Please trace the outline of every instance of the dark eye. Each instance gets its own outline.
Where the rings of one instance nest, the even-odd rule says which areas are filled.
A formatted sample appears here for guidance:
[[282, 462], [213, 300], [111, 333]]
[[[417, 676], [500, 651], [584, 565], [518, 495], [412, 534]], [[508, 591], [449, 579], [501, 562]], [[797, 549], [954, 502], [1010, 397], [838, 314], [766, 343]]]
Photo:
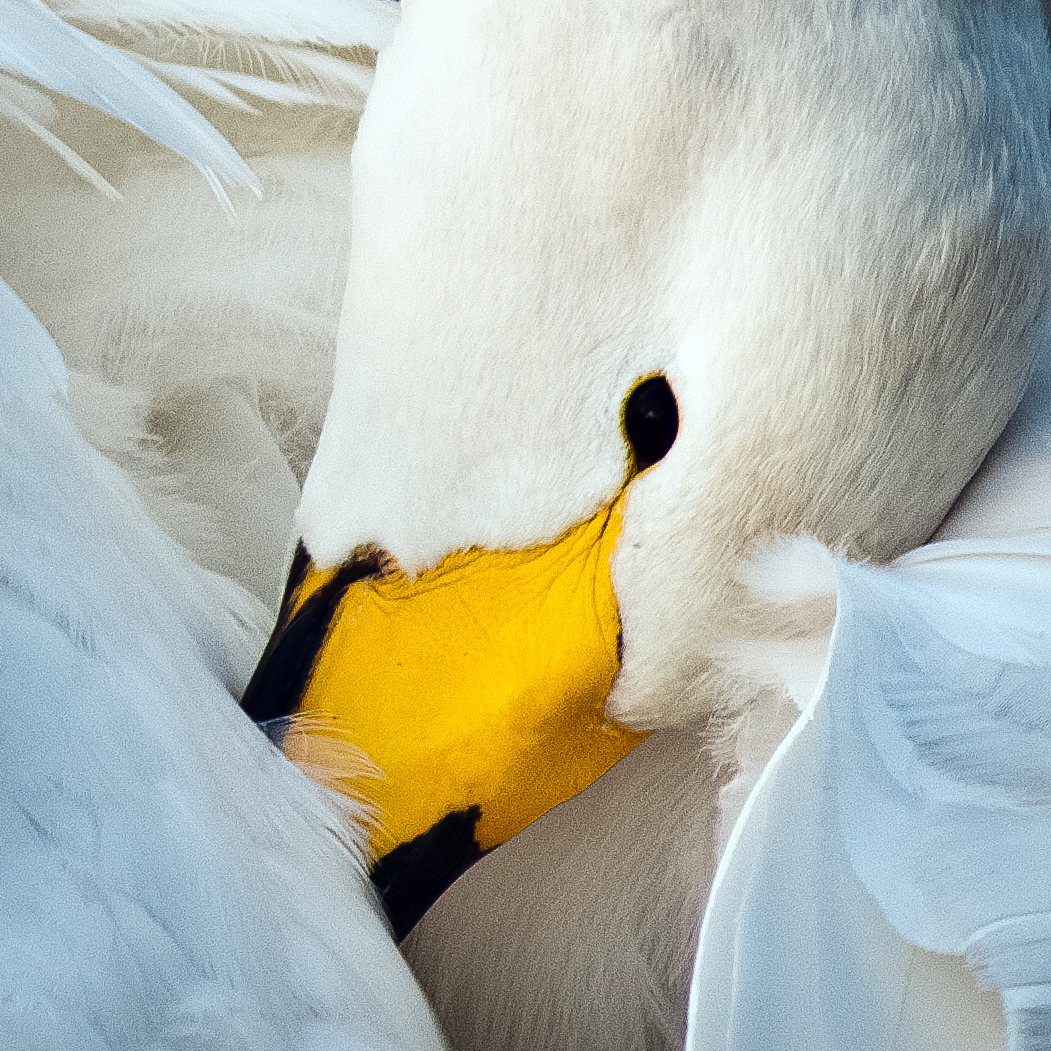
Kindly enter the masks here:
[[644, 380], [628, 396], [624, 409], [624, 428], [635, 458], [637, 471], [642, 471], [663, 459], [672, 446], [678, 434], [679, 418], [675, 396], [665, 376], [657, 375]]

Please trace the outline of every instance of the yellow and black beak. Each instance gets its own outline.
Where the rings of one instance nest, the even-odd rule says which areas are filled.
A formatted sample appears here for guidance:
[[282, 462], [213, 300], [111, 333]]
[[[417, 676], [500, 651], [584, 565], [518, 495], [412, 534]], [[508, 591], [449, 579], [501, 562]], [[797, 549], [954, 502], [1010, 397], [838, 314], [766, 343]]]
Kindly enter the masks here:
[[621, 498], [550, 544], [519, 551], [471, 551], [449, 555], [439, 565], [410, 581], [401, 571], [388, 572], [375, 553], [325, 572], [313, 568], [302, 548], [294, 560], [279, 622], [241, 703], [254, 720], [266, 722], [297, 714], [311, 716], [311, 726], [348, 737], [383, 771], [383, 778], [353, 788], [375, 801], [381, 817], [371, 839], [378, 861], [372, 872], [398, 936], [403, 936], [444, 889], [484, 852], [502, 843], [552, 807], [586, 788], [644, 737], [605, 720], [602, 706], [618, 667], [619, 620], [608, 567], [619, 529]]
[[288, 717], [302, 714], [310, 731], [349, 739], [383, 771], [383, 780], [347, 789], [373, 799], [381, 814], [371, 842], [378, 859], [371, 873], [399, 939], [473, 861], [600, 777], [644, 737], [606, 720], [603, 706], [619, 664], [619, 617], [610, 577], [610, 560], [619, 535], [624, 494], [633, 477], [662, 459], [675, 442], [679, 420], [674, 392], [663, 374], [644, 376], [626, 396], [622, 409], [623, 434], [629, 451], [624, 489], [610, 504], [551, 543], [520, 551], [470, 551], [452, 554], [411, 581], [380, 552], [364, 553], [333, 570], [317, 571], [301, 544], [294, 559], [277, 626], [245, 694], [242, 707], [277, 739]]

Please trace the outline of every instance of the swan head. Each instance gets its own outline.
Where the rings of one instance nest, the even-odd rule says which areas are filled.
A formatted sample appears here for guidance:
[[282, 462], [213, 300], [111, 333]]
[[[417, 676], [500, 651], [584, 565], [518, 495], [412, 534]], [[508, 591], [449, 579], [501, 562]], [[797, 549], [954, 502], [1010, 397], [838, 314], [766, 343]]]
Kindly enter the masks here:
[[[354, 148], [350, 275], [329, 412], [297, 520], [314, 568], [331, 571], [363, 551], [378, 551], [411, 582], [459, 552], [516, 552], [550, 545], [616, 504], [620, 522], [607, 564], [619, 631], [616, 674], [603, 700], [605, 717], [640, 731], [739, 708], [766, 673], [735, 657], [826, 630], [828, 607], [761, 599], [741, 581], [741, 566], [780, 536], [810, 536], [851, 558], [886, 562], [930, 537], [1018, 404], [1047, 325], [1051, 259], [1048, 58], [1038, 4], [781, 3], [465, 0], [405, 0], [402, 24], [381, 61]], [[678, 435], [661, 460], [640, 472], [623, 421], [632, 390], [652, 376], [663, 377], [677, 405]]]

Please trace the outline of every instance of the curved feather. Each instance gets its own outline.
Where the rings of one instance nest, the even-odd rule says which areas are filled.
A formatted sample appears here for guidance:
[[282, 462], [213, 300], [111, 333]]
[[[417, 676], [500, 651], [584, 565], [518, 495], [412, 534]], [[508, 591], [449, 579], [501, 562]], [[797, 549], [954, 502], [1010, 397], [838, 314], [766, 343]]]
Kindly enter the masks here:
[[129, 124], [196, 164], [211, 182], [223, 179], [258, 190], [258, 180], [232, 147], [189, 104], [134, 61], [62, 21], [39, 0], [0, 0], [0, 15], [5, 29], [0, 41], [0, 64], [52, 89], [69, 95]]
[[[888, 568], [840, 565], [836, 620], [823, 687], [774, 756], [739, 820], [716, 878], [700, 939], [691, 1004], [691, 1051], [767, 1047], [835, 1050], [848, 1031], [854, 1047], [987, 1051], [1002, 1046], [1003, 1029], [995, 1023], [999, 997], [979, 994], [977, 984], [1002, 993], [1011, 1051], [1044, 1051], [1051, 992], [1051, 800], [1047, 788], [1051, 747], [1051, 651], [1046, 626], [1051, 616], [1051, 533], [1043, 531], [1025, 537], [945, 541], [912, 552]], [[966, 955], [976, 970], [968, 976], [961, 962], [940, 954]]]
[[207, 68], [198, 65], [142, 59], [161, 77], [201, 92], [218, 102], [240, 109], [252, 109], [236, 92], [263, 100], [286, 105], [348, 105], [362, 106], [372, 81], [372, 69], [304, 48], [282, 48], [277, 46], [264, 49], [265, 60], [277, 67], [274, 76], [254, 75], [236, 70]]

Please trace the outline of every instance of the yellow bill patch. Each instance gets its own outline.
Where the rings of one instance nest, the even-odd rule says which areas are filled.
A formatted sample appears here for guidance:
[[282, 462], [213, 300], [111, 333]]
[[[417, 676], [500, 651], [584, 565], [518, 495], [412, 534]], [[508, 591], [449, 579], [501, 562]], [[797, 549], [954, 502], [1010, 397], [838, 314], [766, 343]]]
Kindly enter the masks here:
[[[619, 621], [608, 566], [620, 526], [620, 500], [550, 544], [515, 552], [472, 551], [448, 556], [437, 567], [410, 580], [401, 572], [354, 582], [344, 595], [315, 663], [299, 710], [349, 736], [384, 773], [383, 779], [352, 786], [381, 807], [381, 822], [372, 843], [379, 856], [426, 831], [447, 814], [478, 804], [482, 812], [474, 833], [483, 850], [502, 843], [546, 811], [589, 785], [645, 737], [605, 720], [603, 704], [618, 666]], [[295, 609], [336, 574], [310, 569], [295, 598]]]

